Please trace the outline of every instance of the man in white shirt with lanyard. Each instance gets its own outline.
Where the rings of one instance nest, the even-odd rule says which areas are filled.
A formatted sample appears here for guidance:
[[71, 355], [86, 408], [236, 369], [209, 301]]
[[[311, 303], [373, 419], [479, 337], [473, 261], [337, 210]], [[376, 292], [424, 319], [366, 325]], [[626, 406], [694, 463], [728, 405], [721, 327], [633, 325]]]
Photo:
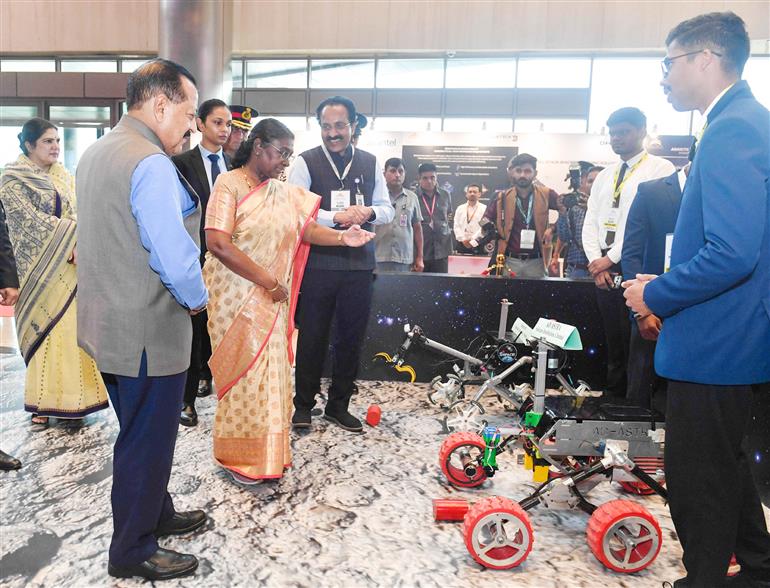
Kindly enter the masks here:
[[605, 390], [613, 396], [625, 397], [627, 384], [626, 372], [629, 354], [630, 330], [630, 321], [620, 285], [622, 279], [621, 256], [627, 213], [636, 194], [638, 185], [643, 182], [671, 175], [675, 170], [673, 164], [662, 158], [649, 154], [644, 150], [643, 143], [646, 136], [646, 118], [642, 111], [634, 107], [624, 107], [612, 113], [607, 121], [612, 150], [621, 157], [621, 161], [602, 170], [596, 178], [593, 184], [583, 227], [582, 238], [585, 253], [589, 263], [588, 270], [595, 281], [597, 301], [605, 332], [607, 351], [607, 378]]
[[481, 195], [481, 186], [477, 184], [469, 184], [465, 190], [467, 203], [461, 205], [456, 209], [454, 219], [454, 229], [455, 237], [458, 243], [458, 251], [462, 253], [472, 253], [477, 246], [482, 233], [479, 222], [482, 218], [486, 209], [486, 205], [479, 202]]
[[[371, 242], [361, 248], [312, 246], [303, 278], [297, 318], [299, 329], [296, 360], [293, 427], [309, 429], [316, 396], [320, 391], [320, 381], [333, 329], [331, 383], [324, 418], [345, 430], [359, 432], [363, 430], [361, 422], [347, 410], [352, 395], [371, 304], [375, 258], [375, 245]], [[334, 96], [319, 103], [316, 113], [321, 130], [322, 144], [299, 155], [289, 174], [289, 182], [304, 187], [321, 196], [322, 200], [317, 220], [319, 224], [342, 229], [357, 224], [368, 230], [374, 225], [391, 223], [395, 213], [386, 188], [382, 170], [374, 155], [354, 147], [350, 141], [357, 125], [357, 113], [354, 103], [346, 97]]]

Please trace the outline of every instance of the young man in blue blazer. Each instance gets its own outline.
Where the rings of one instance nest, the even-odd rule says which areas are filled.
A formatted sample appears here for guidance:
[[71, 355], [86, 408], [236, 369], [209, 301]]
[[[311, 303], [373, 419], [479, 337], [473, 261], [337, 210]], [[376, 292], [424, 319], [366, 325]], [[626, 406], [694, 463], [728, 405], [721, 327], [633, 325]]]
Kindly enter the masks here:
[[[656, 372], [669, 380], [666, 422], [665, 457], [670, 510], [683, 550], [687, 577], [674, 582], [674, 586], [770, 586], [770, 541], [764, 515], [742, 442], [751, 418], [752, 389], [770, 379], [770, 114], [753, 96], [746, 82], [739, 79], [751, 48], [743, 21], [732, 12], [704, 14], [679, 24], [669, 33], [661, 83], [676, 111], [699, 110], [707, 121], [688, 177], [673, 238], [670, 271], [657, 277], [643, 274], [625, 283], [627, 304], [641, 317], [652, 313], [664, 319], [655, 357]], [[741, 573], [726, 583], [725, 575], [732, 552], [741, 566]]]

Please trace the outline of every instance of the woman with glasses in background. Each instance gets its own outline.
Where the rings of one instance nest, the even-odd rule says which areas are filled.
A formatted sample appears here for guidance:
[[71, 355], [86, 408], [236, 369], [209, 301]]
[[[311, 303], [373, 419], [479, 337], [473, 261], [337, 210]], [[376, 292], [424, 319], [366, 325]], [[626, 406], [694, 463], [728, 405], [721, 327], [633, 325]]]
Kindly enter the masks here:
[[212, 351], [210, 363], [219, 401], [213, 431], [215, 460], [240, 483], [255, 484], [263, 480], [280, 478], [291, 463], [289, 436], [293, 389], [291, 376], [293, 319], [299, 287], [311, 244], [319, 245], [360, 247], [373, 238], [373, 234], [355, 225], [344, 231], [338, 231], [315, 223], [321, 198], [305, 189], [276, 180], [293, 159], [294, 134], [278, 120], [267, 118], [256, 125], [233, 159], [233, 170], [219, 175], [209, 201], [205, 225], [208, 253], [203, 272], [209, 295], [208, 312]]
[[20, 284], [19, 298], [15, 308], [16, 324], [20, 349], [26, 365], [25, 410], [32, 413], [32, 423], [41, 426], [47, 425], [49, 417], [79, 419], [88, 414], [108, 407], [106, 389], [95, 363], [77, 344], [76, 294], [76, 238], [75, 179], [58, 160], [60, 152], [60, 140], [56, 126], [44, 119], [34, 118], [25, 123], [19, 136], [21, 154], [18, 160], [6, 166], [0, 179], [0, 198], [6, 214], [6, 222], [16, 261]]

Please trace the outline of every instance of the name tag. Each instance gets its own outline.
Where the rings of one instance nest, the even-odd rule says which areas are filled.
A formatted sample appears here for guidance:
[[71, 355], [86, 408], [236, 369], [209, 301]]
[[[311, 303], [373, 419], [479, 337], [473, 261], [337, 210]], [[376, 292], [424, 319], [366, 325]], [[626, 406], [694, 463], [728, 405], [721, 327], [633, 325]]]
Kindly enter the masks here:
[[403, 228], [407, 227], [408, 216], [406, 212], [402, 212], [399, 217], [399, 226]]
[[332, 211], [337, 212], [346, 210], [350, 204], [350, 192], [347, 190], [332, 190], [331, 193], [331, 203]]
[[355, 196], [356, 205], [360, 206], [364, 206], [364, 196], [361, 192], [357, 192]]
[[520, 237], [520, 249], [525, 249], [530, 250], [534, 249], [535, 242], [536, 236], [536, 231], [531, 229], [522, 229]]
[[665, 238], [665, 243], [664, 266], [664, 274], [670, 270], [671, 260], [671, 255], [674, 233], [668, 233]]
[[620, 216], [620, 208], [610, 208], [607, 212], [603, 222], [603, 225], [606, 230], [609, 231], [617, 232], [617, 229]]

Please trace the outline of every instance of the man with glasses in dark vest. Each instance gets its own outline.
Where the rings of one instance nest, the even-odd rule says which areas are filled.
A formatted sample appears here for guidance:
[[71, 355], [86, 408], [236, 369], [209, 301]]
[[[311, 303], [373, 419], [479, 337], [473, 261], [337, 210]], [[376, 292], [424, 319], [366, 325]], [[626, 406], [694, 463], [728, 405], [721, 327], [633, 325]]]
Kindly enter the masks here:
[[[320, 392], [320, 380], [334, 320], [334, 336], [332, 358], [332, 382], [329, 389], [324, 418], [346, 430], [362, 432], [362, 422], [348, 411], [371, 303], [375, 259], [374, 242], [360, 248], [336, 247], [312, 247], [302, 283], [298, 317], [299, 334], [297, 346], [293, 427], [309, 428], [316, 395]], [[354, 103], [349, 98], [334, 96], [321, 102], [315, 112], [321, 128], [322, 145], [301, 154], [291, 169], [289, 182], [302, 186], [321, 196], [322, 200], [317, 222], [332, 227], [345, 228], [355, 224], [372, 231], [371, 225], [390, 223], [394, 215], [382, 173], [374, 155], [354, 147], [351, 143], [357, 124], [357, 115]]]

